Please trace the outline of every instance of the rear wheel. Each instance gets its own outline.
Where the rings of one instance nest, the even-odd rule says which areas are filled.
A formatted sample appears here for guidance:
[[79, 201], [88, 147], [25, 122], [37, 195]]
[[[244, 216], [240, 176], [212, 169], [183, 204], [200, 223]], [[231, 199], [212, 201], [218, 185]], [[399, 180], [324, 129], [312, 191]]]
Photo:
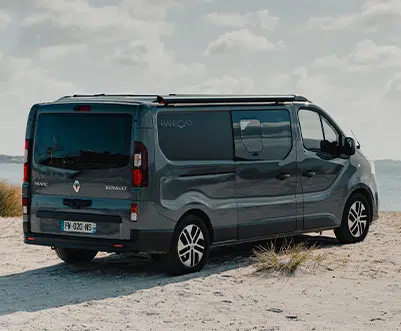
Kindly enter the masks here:
[[209, 249], [210, 243], [208, 230], [201, 218], [194, 215], [187, 215], [180, 221], [175, 230], [171, 243], [169, 252], [166, 260], [170, 274], [175, 275], [181, 275], [200, 271], [206, 264], [209, 254]]
[[344, 211], [341, 226], [335, 229], [334, 231], [337, 238], [341, 243], [346, 244], [355, 243], [363, 241], [366, 237], [368, 233], [372, 218], [372, 213], [369, 204], [367, 200], [362, 194], [356, 193], [351, 196], [347, 202]]
[[98, 253], [97, 251], [83, 250], [78, 249], [62, 248], [56, 247], [55, 251], [58, 257], [63, 261], [69, 264], [73, 264], [89, 262], [93, 260], [97, 254]]

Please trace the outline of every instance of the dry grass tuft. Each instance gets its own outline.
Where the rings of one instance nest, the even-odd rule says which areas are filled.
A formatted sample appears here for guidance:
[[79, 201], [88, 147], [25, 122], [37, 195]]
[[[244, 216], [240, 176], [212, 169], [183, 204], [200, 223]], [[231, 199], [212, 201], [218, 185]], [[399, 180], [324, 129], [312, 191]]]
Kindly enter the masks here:
[[17, 217], [22, 216], [22, 208], [21, 189], [19, 186], [11, 185], [4, 181], [0, 181], [0, 217]]
[[276, 245], [275, 243], [271, 243], [266, 247], [260, 247], [256, 250], [254, 252], [256, 262], [255, 267], [255, 273], [272, 274], [278, 274], [281, 276], [293, 276], [300, 268], [309, 271], [313, 271], [323, 264], [327, 257], [325, 253], [317, 252], [317, 244], [309, 245], [306, 243], [298, 243], [296, 244], [291, 241], [289, 242], [285, 241], [284, 244]]

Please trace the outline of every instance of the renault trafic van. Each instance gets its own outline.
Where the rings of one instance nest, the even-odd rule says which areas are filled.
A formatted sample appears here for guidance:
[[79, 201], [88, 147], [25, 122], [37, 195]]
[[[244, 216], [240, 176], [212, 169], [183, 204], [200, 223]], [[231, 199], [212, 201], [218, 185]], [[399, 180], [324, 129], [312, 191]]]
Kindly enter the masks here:
[[60, 259], [68, 263], [90, 262], [99, 251], [114, 252], [142, 252], [165, 257], [169, 271], [175, 275], [199, 271], [204, 267], [211, 247], [332, 229], [340, 242], [346, 244], [363, 241], [368, 234], [370, 223], [378, 218], [378, 187], [373, 163], [364, 156], [353, 138], [346, 136], [330, 115], [304, 97], [297, 95], [98, 95], [67, 96], [53, 102], [34, 104], [29, 113], [26, 131], [23, 193], [23, 227], [25, 243], [52, 247]]

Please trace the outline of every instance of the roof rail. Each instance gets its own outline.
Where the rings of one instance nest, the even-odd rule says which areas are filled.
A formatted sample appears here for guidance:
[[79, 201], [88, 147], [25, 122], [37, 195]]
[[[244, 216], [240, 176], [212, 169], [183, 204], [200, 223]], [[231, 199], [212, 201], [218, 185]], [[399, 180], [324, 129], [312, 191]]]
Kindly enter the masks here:
[[168, 105], [168, 104], [187, 103], [232, 103], [261, 102], [289, 102], [298, 101], [305, 102], [309, 101], [304, 97], [299, 95], [218, 95], [184, 94], [171, 94], [165, 97], [161, 96], [157, 96], [157, 103]]
[[86, 94], [76, 94], [72, 95], [73, 98], [78, 97], [92, 97], [105, 96], [105, 94], [91, 94], [93, 95], [89, 94], [85, 95]]
[[114, 97], [155, 97], [156, 99], [157, 95], [158, 94], [106, 94], [103, 93], [99, 94], [87, 94], [89, 95], [81, 94], [83, 95], [77, 94], [75, 94], [71, 97], [105, 97], [103, 96], [109, 97], [107, 96]]

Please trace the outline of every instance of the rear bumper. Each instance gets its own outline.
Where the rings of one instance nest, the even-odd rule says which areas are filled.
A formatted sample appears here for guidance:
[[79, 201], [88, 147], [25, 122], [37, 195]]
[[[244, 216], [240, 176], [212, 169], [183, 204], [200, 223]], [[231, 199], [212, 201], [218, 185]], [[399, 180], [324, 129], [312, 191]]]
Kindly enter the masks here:
[[38, 234], [27, 232], [29, 231], [24, 232], [24, 243], [34, 245], [79, 249], [110, 252], [132, 252], [155, 253], [168, 253], [173, 232], [169, 231], [157, 231], [131, 230], [131, 240], [115, 240], [92, 238], [86, 238], [79, 237]]

